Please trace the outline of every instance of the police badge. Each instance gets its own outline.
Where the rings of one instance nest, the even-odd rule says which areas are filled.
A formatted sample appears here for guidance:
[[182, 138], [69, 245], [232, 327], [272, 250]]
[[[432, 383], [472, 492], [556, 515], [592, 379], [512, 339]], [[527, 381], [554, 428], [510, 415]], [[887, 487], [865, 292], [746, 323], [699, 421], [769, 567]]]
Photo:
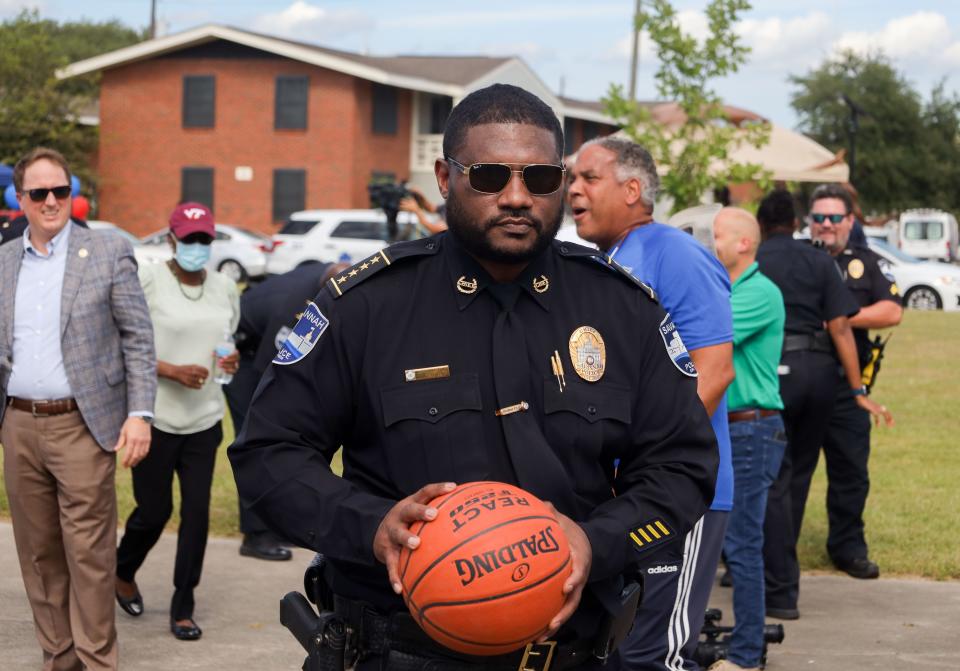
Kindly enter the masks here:
[[317, 341], [329, 324], [329, 320], [320, 311], [316, 304], [310, 302], [301, 314], [299, 321], [287, 335], [272, 362], [281, 365], [287, 365], [297, 362], [311, 352]]
[[696, 368], [671, 318], [668, 314], [662, 321], [659, 327], [659, 331], [669, 357], [677, 369], [685, 375], [696, 378], [698, 375]]
[[589, 382], [596, 382], [604, 375], [606, 351], [603, 339], [597, 330], [588, 326], [581, 326], [572, 333], [569, 340], [569, 351], [573, 367], [578, 375], [583, 379]]

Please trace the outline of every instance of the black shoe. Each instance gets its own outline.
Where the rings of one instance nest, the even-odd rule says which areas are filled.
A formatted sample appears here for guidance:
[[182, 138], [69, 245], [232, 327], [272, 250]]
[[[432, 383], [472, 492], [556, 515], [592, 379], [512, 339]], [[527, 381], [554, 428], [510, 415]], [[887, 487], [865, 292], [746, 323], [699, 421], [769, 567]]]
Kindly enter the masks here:
[[246, 556], [271, 561], [286, 561], [292, 559], [292, 552], [288, 549], [284, 547], [274, 538], [266, 535], [257, 535], [249, 534], [244, 536], [244, 540], [240, 547], [239, 552], [242, 556]]
[[202, 635], [202, 631], [191, 618], [189, 625], [178, 625], [175, 620], [171, 617], [170, 625], [171, 631], [178, 640], [190, 641], [199, 639]]
[[855, 578], [862, 579], [875, 579], [879, 577], [880, 573], [878, 565], [870, 560], [866, 557], [859, 557], [848, 560], [840, 560], [834, 562], [837, 568], [842, 571]]
[[779, 608], [767, 606], [766, 609], [766, 616], [771, 618], [783, 620], [798, 620], [800, 616], [798, 608]]
[[718, 584], [722, 587], [729, 588], [733, 586], [733, 582], [731, 574], [728, 568], [722, 575]]
[[115, 592], [117, 601], [121, 608], [123, 610], [131, 616], [138, 617], [142, 615], [144, 611], [144, 605], [141, 594], [134, 584], [135, 591], [134, 597], [128, 598], [123, 597], [118, 590]]

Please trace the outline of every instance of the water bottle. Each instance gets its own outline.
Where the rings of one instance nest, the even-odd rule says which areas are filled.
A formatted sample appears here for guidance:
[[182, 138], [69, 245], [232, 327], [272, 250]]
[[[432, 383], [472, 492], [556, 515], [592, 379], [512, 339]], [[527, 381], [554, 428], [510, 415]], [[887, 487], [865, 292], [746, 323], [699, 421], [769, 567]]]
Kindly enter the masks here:
[[219, 360], [223, 357], [230, 356], [235, 350], [235, 341], [231, 330], [225, 329], [222, 337], [216, 346], [215, 351], [216, 358], [215, 363], [216, 372], [212, 382], [222, 385], [229, 384], [233, 378], [233, 374], [227, 373], [219, 364]]

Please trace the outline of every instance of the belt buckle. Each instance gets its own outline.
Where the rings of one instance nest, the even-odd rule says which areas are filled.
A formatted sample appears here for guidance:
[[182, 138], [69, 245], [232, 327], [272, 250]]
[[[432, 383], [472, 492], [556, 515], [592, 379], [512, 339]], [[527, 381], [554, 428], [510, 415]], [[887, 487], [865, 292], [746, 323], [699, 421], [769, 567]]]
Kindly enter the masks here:
[[541, 643], [531, 642], [525, 648], [522, 658], [518, 667], [518, 671], [548, 671], [550, 667], [556, 646], [556, 641], [545, 641]]
[[31, 408], [31, 412], [32, 416], [37, 417], [49, 417], [51, 413], [43, 412], [39, 412], [37, 409], [39, 401], [34, 400], [30, 401]]

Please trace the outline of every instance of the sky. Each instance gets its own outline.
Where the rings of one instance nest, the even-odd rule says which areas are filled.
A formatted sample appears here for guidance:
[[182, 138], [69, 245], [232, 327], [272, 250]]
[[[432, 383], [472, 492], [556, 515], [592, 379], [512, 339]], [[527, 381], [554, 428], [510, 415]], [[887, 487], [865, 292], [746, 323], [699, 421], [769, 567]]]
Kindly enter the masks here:
[[[479, 2], [441, 2], [427, 0], [156, 0], [160, 35], [174, 33], [206, 23], [219, 23], [347, 50], [378, 55], [417, 54], [519, 55], [553, 91], [575, 98], [598, 100], [613, 83], [628, 84], [633, 0], [527, 0], [483, 0]], [[795, 128], [799, 122], [791, 107], [791, 75], [804, 75], [844, 48], [864, 53], [882, 51], [926, 99], [934, 85], [945, 78], [948, 91], [960, 92], [960, 43], [960, 3], [956, 0], [804, 0], [756, 0], [735, 28], [752, 50], [747, 64], [736, 73], [713, 86], [727, 103], [749, 109], [779, 124]], [[139, 29], [149, 24], [150, 0], [0, 0], [0, 19], [12, 17], [25, 7], [37, 7], [42, 17], [60, 20], [116, 20]], [[673, 0], [683, 28], [695, 36], [706, 34], [705, 0]], [[642, 36], [637, 98], [644, 100], [658, 98], [653, 82], [656, 60], [649, 40]]]

